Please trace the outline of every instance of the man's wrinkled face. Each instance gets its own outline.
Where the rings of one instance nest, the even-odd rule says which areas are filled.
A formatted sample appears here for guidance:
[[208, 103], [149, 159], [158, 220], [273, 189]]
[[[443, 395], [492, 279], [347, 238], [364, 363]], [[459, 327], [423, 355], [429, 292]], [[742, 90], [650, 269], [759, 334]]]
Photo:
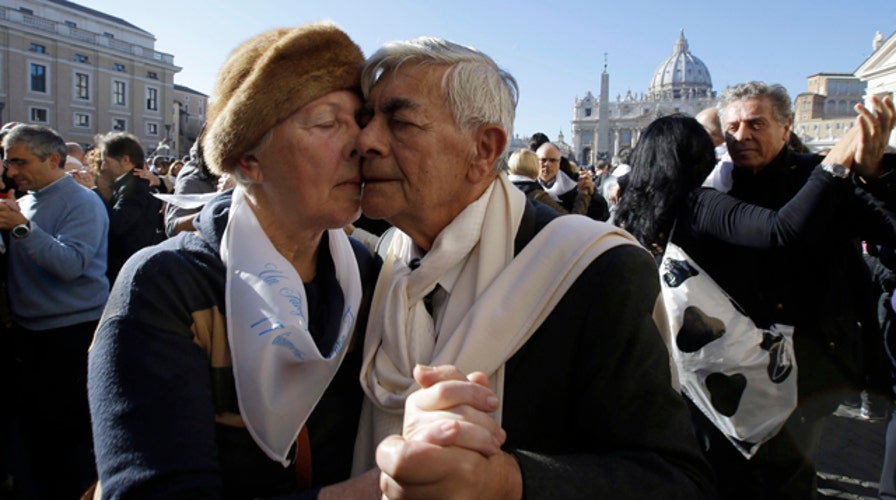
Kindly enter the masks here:
[[557, 148], [550, 144], [545, 143], [536, 151], [540, 162], [539, 179], [544, 183], [548, 183], [554, 180], [560, 168], [561, 153]]
[[456, 124], [440, 82], [448, 66], [404, 64], [397, 70], [383, 74], [371, 90], [362, 119], [362, 129], [358, 143], [362, 158], [362, 172], [365, 183], [361, 208], [367, 217], [387, 220], [407, 233], [440, 231], [437, 221], [449, 220], [465, 206], [469, 186], [465, 179], [467, 168], [476, 149], [473, 133], [461, 130]]
[[784, 124], [779, 123], [775, 117], [769, 96], [731, 102], [725, 109], [723, 126], [730, 156], [736, 166], [750, 169], [757, 172], [769, 164], [781, 151], [789, 139], [791, 120]]

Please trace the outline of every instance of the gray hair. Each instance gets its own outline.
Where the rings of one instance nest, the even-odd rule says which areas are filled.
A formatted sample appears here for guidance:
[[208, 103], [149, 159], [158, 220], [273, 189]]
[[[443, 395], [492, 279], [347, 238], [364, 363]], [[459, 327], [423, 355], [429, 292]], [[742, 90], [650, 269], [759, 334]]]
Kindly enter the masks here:
[[720, 98], [717, 107], [724, 120], [724, 113], [725, 109], [730, 103], [741, 100], [745, 100], [763, 97], [768, 97], [771, 103], [774, 115], [777, 121], [782, 125], [786, 125], [792, 116], [791, 100], [787, 91], [782, 85], [776, 84], [767, 84], [763, 82], [755, 81], [749, 81], [732, 87], [728, 87]]
[[486, 124], [496, 124], [504, 130], [509, 140], [512, 136], [515, 111], [518, 100], [518, 86], [514, 77], [497, 65], [493, 59], [476, 49], [434, 37], [422, 37], [413, 40], [392, 42], [386, 44], [369, 58], [364, 66], [361, 78], [361, 86], [364, 97], [368, 97], [372, 88], [383, 74], [397, 70], [402, 64], [441, 65], [450, 66], [442, 78], [442, 87], [456, 123], [461, 130], [468, 131]]
[[2, 147], [4, 151], [16, 145], [24, 143], [30, 152], [42, 161], [46, 160], [51, 154], [56, 153], [59, 155], [59, 161], [58, 168], [64, 168], [67, 155], [67, 148], [64, 139], [55, 131], [48, 127], [36, 125], [20, 124], [9, 130], [3, 138], [2, 143]]
[[619, 185], [617, 177], [609, 174], [604, 174], [600, 184], [600, 191], [599, 193], [609, 204], [612, 192], [615, 188]]

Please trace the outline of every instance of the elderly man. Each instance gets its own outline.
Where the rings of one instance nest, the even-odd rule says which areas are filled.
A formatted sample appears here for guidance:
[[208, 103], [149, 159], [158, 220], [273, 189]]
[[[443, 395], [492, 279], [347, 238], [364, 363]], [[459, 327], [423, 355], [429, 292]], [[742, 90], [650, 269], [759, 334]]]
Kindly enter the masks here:
[[[689, 254], [709, 273], [760, 327], [776, 324], [794, 325], [794, 342], [798, 371], [798, 406], [782, 431], [762, 446], [749, 461], [740, 455], [721, 433], [695, 411], [699, 433], [706, 435], [707, 455], [716, 469], [722, 498], [813, 498], [816, 493], [813, 455], [820, 435], [822, 418], [832, 412], [848, 392], [869, 384], [882, 389], [886, 381], [868, 269], [861, 256], [860, 239], [887, 238], [887, 228], [870, 224], [878, 211], [867, 195], [892, 196], [891, 170], [896, 164], [896, 158], [883, 154], [895, 118], [891, 100], [871, 99], [877, 113], [859, 121], [861, 146], [856, 149], [853, 172], [839, 164], [821, 164], [824, 175], [852, 179], [857, 192], [866, 191], [825, 220], [825, 230], [802, 235], [785, 248], [760, 249], [730, 244], [713, 237], [702, 237], [688, 248]], [[728, 88], [719, 104], [729, 153], [734, 164], [730, 195], [740, 200], [774, 210], [782, 209], [801, 189], [824, 157], [794, 153], [787, 145], [792, 122], [790, 98], [783, 87], [754, 81]], [[720, 220], [720, 232], [731, 226], [721, 213], [701, 214], [701, 221]], [[860, 177], [856, 172], [884, 172], [880, 178]], [[750, 234], [734, 234], [729, 237], [750, 240]]]
[[[365, 345], [361, 381], [368, 396], [357, 443], [356, 470], [371, 465], [377, 443], [386, 438], [376, 452], [384, 494], [482, 498], [592, 498], [599, 489], [623, 497], [702, 497], [711, 494], [708, 466], [700, 456], [683, 399], [671, 385], [668, 353], [652, 317], [659, 289], [653, 259], [624, 232], [582, 216], [561, 216], [527, 200], [502, 173], [500, 161], [512, 131], [517, 91], [515, 80], [484, 53], [443, 40], [425, 38], [386, 45], [367, 62], [361, 81], [368, 102], [359, 143], [365, 187], [361, 205], [367, 216], [386, 219], [400, 230], [393, 239], [375, 291]], [[442, 446], [419, 437], [425, 429], [439, 429], [458, 439], [455, 446]], [[594, 305], [593, 295], [605, 298]]]
[[715, 148], [716, 165], [707, 177], [703, 184], [704, 187], [710, 187], [723, 192], [729, 192], [732, 184], [731, 175], [733, 167], [730, 156], [728, 155], [727, 146], [725, 135], [722, 130], [721, 120], [718, 109], [714, 107], [710, 107], [703, 110], [694, 117], [704, 128], [710, 136]]
[[571, 179], [561, 168], [562, 155], [558, 147], [552, 143], [546, 141], [536, 150], [541, 166], [538, 177], [538, 181], [548, 194], [569, 213], [582, 213], [574, 210], [584, 199], [587, 206], [587, 215], [597, 220], [607, 220], [609, 213], [607, 202], [600, 195], [596, 195], [593, 180], [588, 172], [583, 171], [576, 180]]
[[24, 441], [34, 480], [41, 498], [77, 498], [92, 478], [93, 472], [84, 477], [80, 471], [94, 471], [89, 454], [91, 440], [86, 388], [87, 350], [109, 294], [109, 283], [106, 277], [106, 255], [109, 221], [101, 200], [65, 173], [66, 146], [62, 138], [50, 128], [31, 125], [17, 125], [3, 138], [4, 166], [17, 189], [28, 193], [18, 200], [0, 198], [0, 229], [10, 233], [8, 253], [9, 294], [14, 326], [13, 331], [20, 371], [18, 380]]
[[65, 163], [65, 171], [79, 170], [85, 168], [86, 168], [85, 161], [85, 153], [81, 145], [76, 142], [67, 142], [66, 145], [67, 151], [67, 155]]

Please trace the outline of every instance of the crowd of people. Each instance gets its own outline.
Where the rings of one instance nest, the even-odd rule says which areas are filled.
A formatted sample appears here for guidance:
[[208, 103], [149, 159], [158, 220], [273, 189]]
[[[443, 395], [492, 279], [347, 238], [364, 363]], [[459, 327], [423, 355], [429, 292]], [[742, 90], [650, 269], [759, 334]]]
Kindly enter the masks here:
[[[871, 97], [847, 135], [825, 157], [793, 150], [791, 100], [781, 86], [752, 81], [728, 88], [717, 106], [695, 118], [677, 115], [658, 118], [610, 163], [579, 167], [542, 133], [525, 150], [508, 151], [519, 91], [515, 79], [485, 53], [446, 40], [428, 37], [388, 43], [368, 58], [344, 31], [326, 22], [264, 32], [237, 46], [219, 71], [206, 123], [187, 161], [172, 162], [161, 146], [148, 156], [134, 135], [103, 134], [87, 153], [46, 127], [14, 123], [1, 130], [5, 176], [16, 194], [0, 200], [0, 228], [3, 232], [3, 379], [17, 411], [3, 413], [3, 451], [20, 438], [26, 463], [38, 498], [690, 498], [799, 499], [816, 497], [814, 457], [825, 417], [854, 393], [892, 398], [895, 334], [889, 335], [896, 228], [892, 214], [896, 157], [886, 149], [896, 116], [891, 97]], [[678, 384], [686, 368], [671, 354], [682, 339], [667, 324], [658, 265], [671, 242], [685, 249], [759, 328], [792, 324], [799, 398], [782, 428], [753, 444], [758, 451], [747, 457]], [[880, 495], [896, 497], [896, 449], [887, 450]]]

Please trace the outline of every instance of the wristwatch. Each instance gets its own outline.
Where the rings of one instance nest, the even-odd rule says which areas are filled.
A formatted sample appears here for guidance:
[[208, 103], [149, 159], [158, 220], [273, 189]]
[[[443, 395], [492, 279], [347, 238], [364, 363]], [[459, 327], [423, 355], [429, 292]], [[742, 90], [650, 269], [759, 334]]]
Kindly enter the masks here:
[[823, 163], [821, 166], [824, 171], [827, 172], [833, 176], [839, 178], [847, 178], [849, 174], [849, 169], [845, 166], [841, 164], [835, 163]]
[[27, 222], [16, 226], [12, 228], [11, 233], [13, 237], [21, 239], [27, 237], [31, 232], [31, 222], [27, 220]]

